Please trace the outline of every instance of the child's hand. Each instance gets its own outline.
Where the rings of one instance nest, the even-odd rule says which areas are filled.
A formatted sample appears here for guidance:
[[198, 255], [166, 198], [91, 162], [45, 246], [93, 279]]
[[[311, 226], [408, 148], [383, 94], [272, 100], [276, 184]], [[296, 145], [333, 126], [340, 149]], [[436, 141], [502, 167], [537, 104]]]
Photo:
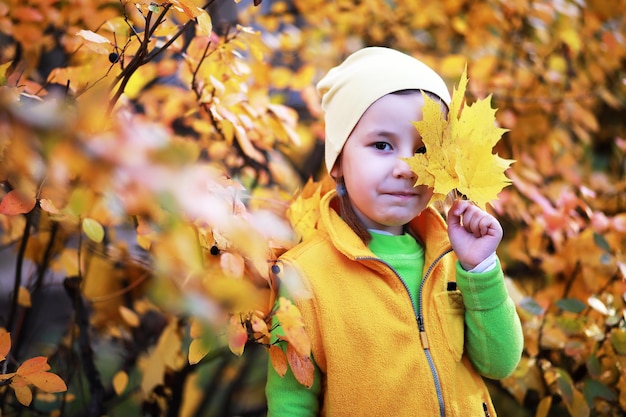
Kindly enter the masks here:
[[467, 271], [471, 270], [493, 253], [496, 249], [502, 239], [503, 233], [502, 227], [496, 218], [481, 209], [469, 201], [465, 200], [456, 200], [450, 209], [447, 218], [449, 239], [462, 267]]

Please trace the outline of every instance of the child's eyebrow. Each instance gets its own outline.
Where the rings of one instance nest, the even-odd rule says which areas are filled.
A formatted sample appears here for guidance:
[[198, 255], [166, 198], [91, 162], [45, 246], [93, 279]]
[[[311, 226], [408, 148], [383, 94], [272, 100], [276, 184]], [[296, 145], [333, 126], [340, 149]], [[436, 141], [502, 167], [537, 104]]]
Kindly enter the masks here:
[[385, 129], [372, 129], [369, 133], [368, 131], [368, 136], [372, 136], [388, 138], [395, 138], [397, 135], [397, 133], [392, 132]]
[[[399, 136], [399, 132], [394, 132], [383, 128], [377, 129], [379, 128], [374, 128], [366, 134], [369, 137], [383, 138], [390, 139], [395, 139]], [[416, 134], [417, 134], [416, 138], [421, 144], [423, 140], [421, 134], [416, 130]]]

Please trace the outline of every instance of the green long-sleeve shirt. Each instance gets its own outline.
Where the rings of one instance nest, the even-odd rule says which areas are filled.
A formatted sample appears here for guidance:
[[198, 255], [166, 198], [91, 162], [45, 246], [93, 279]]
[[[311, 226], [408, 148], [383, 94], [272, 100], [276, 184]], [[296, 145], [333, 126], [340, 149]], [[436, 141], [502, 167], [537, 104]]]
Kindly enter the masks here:
[[[479, 373], [484, 376], [496, 379], [502, 377], [500, 369], [512, 369], [520, 358], [514, 350], [508, 352], [494, 351], [493, 347], [499, 345], [489, 341], [508, 336], [511, 320], [518, 320], [510, 315], [513, 310], [505, 304], [512, 302], [508, 297], [499, 263], [494, 269], [481, 273], [471, 273], [463, 270], [457, 261], [456, 280], [466, 308], [465, 315], [465, 348], [468, 356]], [[266, 389], [270, 411], [268, 417], [287, 416], [318, 416], [320, 407], [321, 375], [319, 368], [315, 365], [315, 381], [312, 387], [308, 389], [299, 384], [290, 369], [282, 379], [270, 364]], [[372, 232], [373, 238], [369, 245], [370, 250], [393, 268], [401, 277], [417, 312], [419, 287], [422, 280], [424, 265], [424, 250], [411, 235], [392, 236]], [[279, 295], [290, 298], [282, 288]]]

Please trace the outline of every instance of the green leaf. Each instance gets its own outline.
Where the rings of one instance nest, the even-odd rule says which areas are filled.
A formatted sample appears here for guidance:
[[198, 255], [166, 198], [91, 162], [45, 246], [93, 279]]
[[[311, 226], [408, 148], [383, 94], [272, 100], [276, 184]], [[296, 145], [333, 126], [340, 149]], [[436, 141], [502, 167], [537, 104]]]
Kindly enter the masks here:
[[68, 207], [72, 214], [78, 216], [82, 215], [92, 206], [94, 197], [92, 191], [85, 187], [78, 187], [73, 190], [69, 198]]
[[555, 319], [555, 323], [563, 332], [569, 336], [578, 335], [584, 333], [585, 321], [578, 318], [566, 317], [560, 316]]
[[557, 389], [559, 393], [563, 399], [567, 404], [572, 404], [574, 399], [574, 386], [571, 377], [568, 372], [562, 369], [558, 368], [556, 369], [557, 375], [556, 381], [557, 385]]
[[579, 313], [583, 311], [587, 308], [587, 305], [583, 302], [575, 298], [563, 298], [565, 299], [557, 300], [556, 305], [562, 310], [574, 313]]
[[592, 379], [589, 379], [584, 382], [583, 391], [586, 401], [590, 405], [588, 406], [593, 406], [593, 400], [596, 398], [600, 398], [609, 401], [615, 401], [617, 397], [616, 393], [603, 383]]
[[606, 252], [611, 252], [611, 249], [609, 244], [606, 240], [602, 235], [598, 233], [593, 233], [593, 238], [594, 242], [598, 247]]
[[102, 225], [97, 221], [93, 219], [89, 218], [85, 218], [82, 223], [82, 227], [83, 231], [87, 236], [90, 239], [97, 243], [101, 243], [104, 237], [104, 229]]
[[593, 377], [598, 377], [600, 376], [602, 371], [602, 367], [598, 358], [595, 354], [590, 356], [589, 357], [586, 362], [586, 365], [589, 375]]
[[532, 314], [538, 316], [543, 315], [545, 311], [544, 308], [539, 305], [533, 298], [529, 297], [524, 297], [519, 303], [519, 307], [523, 308], [523, 309]]
[[621, 355], [626, 355], [626, 331], [621, 329], [615, 329], [611, 334], [610, 339], [613, 346], [617, 353]]

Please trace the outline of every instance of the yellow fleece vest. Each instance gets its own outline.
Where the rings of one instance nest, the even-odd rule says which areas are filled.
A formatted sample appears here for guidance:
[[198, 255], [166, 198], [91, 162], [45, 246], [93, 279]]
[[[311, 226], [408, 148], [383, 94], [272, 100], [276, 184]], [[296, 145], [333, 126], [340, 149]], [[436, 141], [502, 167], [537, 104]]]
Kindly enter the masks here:
[[455, 256], [451, 253], [434, 262], [449, 246], [445, 222], [435, 210], [429, 208], [410, 224], [425, 246], [425, 272], [434, 265], [423, 286], [422, 306], [425, 335], [421, 337], [410, 298], [399, 277], [389, 267], [374, 256], [330, 205], [335, 193], [331, 192], [322, 199], [318, 233], [304, 243], [287, 252], [281, 259], [285, 267], [294, 269], [303, 277], [313, 296], [307, 299], [294, 297], [303, 317], [306, 328], [312, 342], [312, 354], [322, 373], [322, 415], [330, 417], [366, 417], [440, 416], [442, 404], [446, 417], [496, 416], [485, 384], [463, 352], [464, 309], [459, 291], [447, 291], [447, 281], [455, 281]]

